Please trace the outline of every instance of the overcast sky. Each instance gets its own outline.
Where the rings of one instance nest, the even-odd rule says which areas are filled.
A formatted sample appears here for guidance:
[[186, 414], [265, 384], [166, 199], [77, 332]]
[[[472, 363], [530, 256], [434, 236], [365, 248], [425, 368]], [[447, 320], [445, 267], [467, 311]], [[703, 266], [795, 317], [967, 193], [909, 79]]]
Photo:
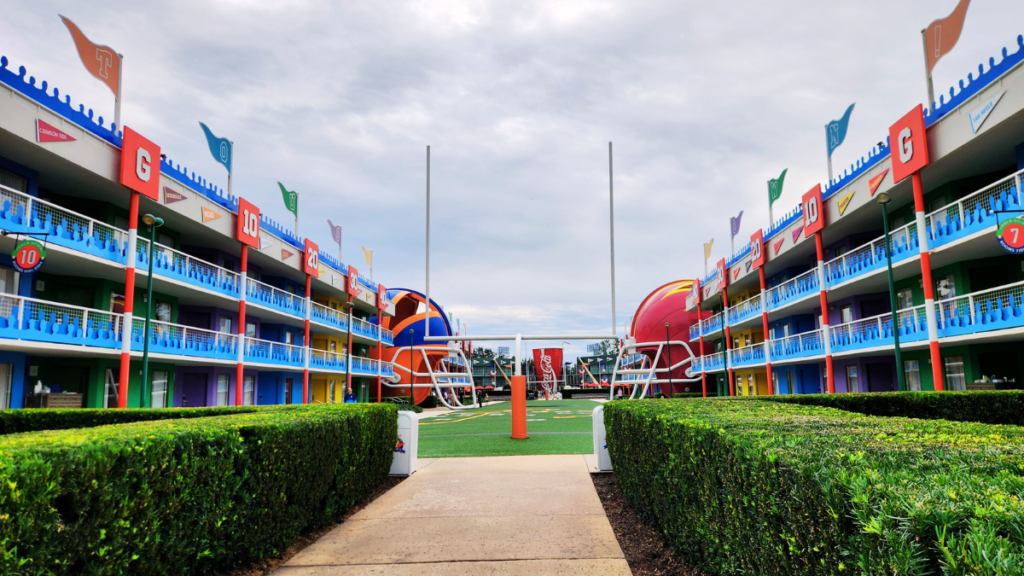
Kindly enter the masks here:
[[[374, 279], [390, 287], [424, 288], [425, 146], [432, 145], [432, 296], [477, 334], [610, 332], [607, 142], [614, 141], [618, 333], [646, 294], [667, 281], [703, 275], [702, 242], [715, 238], [712, 262], [729, 254], [729, 217], [744, 210], [738, 245], [768, 220], [766, 181], [789, 169], [777, 215], [796, 206], [802, 193], [827, 177], [824, 125], [856, 101], [846, 141], [833, 156], [838, 173], [883, 139], [890, 124], [926, 98], [920, 29], [953, 10], [956, 0], [818, 2], [575, 1], [398, 1], [382, 2], [203, 0], [105, 2], [18, 0], [5, 3], [0, 26], [0, 53], [106, 118], [113, 117], [113, 100], [108, 90], [84, 71], [58, 13], [73, 19], [92, 40], [125, 53], [123, 121], [162, 146], [171, 159], [224, 186], [226, 172], [211, 158], [197, 120], [236, 143], [234, 191], [279, 221], [289, 221], [275, 181], [301, 192], [300, 231], [332, 252], [327, 217], [344, 226], [344, 260], [368, 274], [359, 246], [375, 249]], [[958, 45], [935, 69], [935, 92], [943, 93], [1007, 46], [1012, 53], [1024, 28], [1024, 1], [975, 0]]]

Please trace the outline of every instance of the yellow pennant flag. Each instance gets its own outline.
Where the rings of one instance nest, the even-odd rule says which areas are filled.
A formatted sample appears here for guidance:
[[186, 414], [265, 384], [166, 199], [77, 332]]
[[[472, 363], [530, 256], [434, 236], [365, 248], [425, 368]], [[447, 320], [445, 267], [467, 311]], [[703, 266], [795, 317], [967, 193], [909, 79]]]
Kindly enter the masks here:
[[364, 258], [368, 265], [372, 268], [372, 250], [368, 250], [365, 246], [361, 246], [364, 254]]
[[710, 241], [704, 244], [704, 255], [705, 261], [710, 258], [710, 257], [714, 240], [713, 237]]

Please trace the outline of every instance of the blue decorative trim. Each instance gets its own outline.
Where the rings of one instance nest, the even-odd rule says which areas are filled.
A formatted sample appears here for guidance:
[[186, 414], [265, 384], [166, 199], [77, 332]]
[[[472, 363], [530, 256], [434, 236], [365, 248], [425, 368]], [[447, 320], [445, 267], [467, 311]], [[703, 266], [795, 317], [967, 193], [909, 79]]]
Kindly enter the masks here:
[[750, 245], [748, 241], [748, 244], [730, 258], [726, 263], [727, 268], [732, 266], [741, 260], [745, 256], [750, 253]]
[[941, 95], [933, 113], [926, 108], [925, 113], [925, 124], [927, 128], [985, 88], [1011, 69], [1024, 60], [1024, 35], [1017, 35], [1018, 51], [1009, 56], [1006, 46], [1002, 50], [1002, 61], [997, 65], [993, 56], [989, 58], [989, 71], [985, 73], [983, 62], [978, 67], [978, 77], [976, 81], [972, 73], [968, 73], [968, 84], [965, 88], [964, 79], [959, 81], [960, 92], [955, 94], [955, 87], [950, 87], [949, 94], [951, 99], [946, 103], [945, 95]]

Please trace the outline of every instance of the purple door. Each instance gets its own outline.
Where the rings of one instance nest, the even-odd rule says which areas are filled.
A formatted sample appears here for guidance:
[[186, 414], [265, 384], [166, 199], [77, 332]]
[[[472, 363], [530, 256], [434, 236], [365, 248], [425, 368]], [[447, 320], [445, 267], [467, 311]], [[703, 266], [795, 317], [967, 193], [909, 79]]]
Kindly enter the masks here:
[[203, 407], [207, 406], [207, 389], [208, 375], [204, 373], [185, 373], [182, 392], [182, 407]]

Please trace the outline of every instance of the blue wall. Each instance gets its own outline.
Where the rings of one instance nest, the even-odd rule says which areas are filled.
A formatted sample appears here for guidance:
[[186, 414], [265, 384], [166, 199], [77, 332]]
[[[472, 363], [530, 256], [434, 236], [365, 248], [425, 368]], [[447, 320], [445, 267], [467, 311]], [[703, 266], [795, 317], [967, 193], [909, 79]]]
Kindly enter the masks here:
[[24, 353], [6, 352], [0, 352], [0, 363], [5, 363], [12, 364], [12, 376], [11, 389], [10, 408], [14, 409], [23, 407], [23, 401], [26, 393], [31, 386], [27, 386], [26, 369], [26, 357]]

